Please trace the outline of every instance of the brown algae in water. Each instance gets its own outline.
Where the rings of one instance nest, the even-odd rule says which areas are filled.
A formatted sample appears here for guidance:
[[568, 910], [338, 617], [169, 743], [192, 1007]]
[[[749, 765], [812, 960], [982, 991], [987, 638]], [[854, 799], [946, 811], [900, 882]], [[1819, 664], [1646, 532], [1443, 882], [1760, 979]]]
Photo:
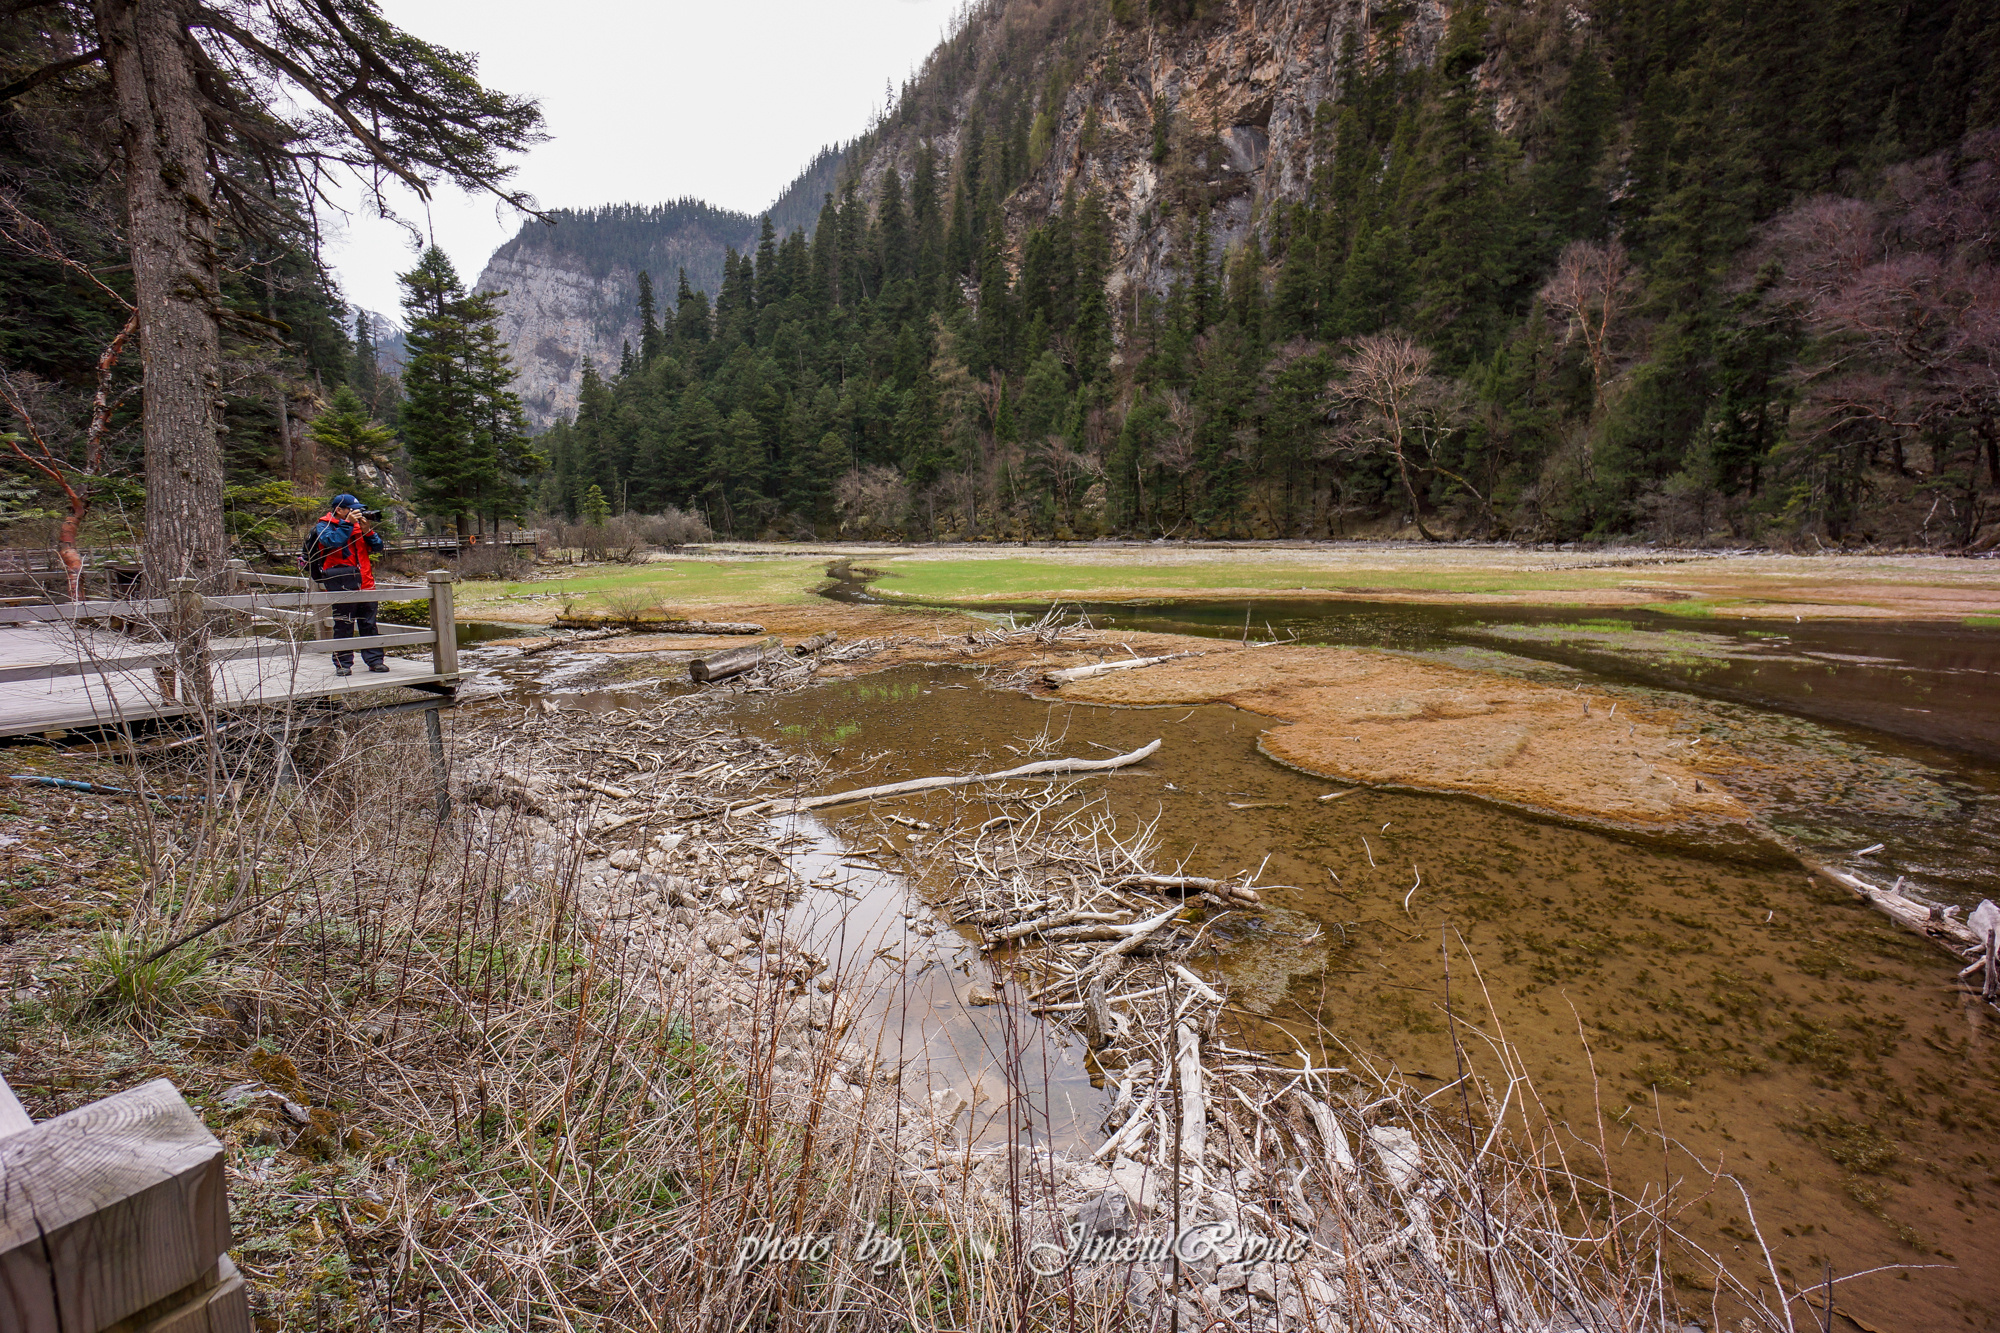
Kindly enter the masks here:
[[[1643, 839], [1543, 820], [1461, 798], [1360, 789], [1340, 802], [1318, 803], [1325, 784], [1261, 758], [1252, 744], [1265, 722], [1215, 704], [1168, 712], [1046, 703], [965, 684], [962, 672], [904, 668], [742, 705], [744, 723], [772, 735], [821, 736], [839, 728], [844, 755], [885, 755], [868, 780], [996, 767], [1035, 737], [1065, 736], [1063, 753], [1123, 752], [1164, 733], [1166, 744], [1144, 770], [1113, 774], [1078, 791], [1075, 802], [1102, 801], [1123, 821], [1158, 820], [1162, 862], [1216, 877], [1264, 867], [1266, 913], [1209, 912], [1195, 968], [1229, 981], [1245, 1040], [1339, 1066], [1353, 1051], [1448, 1084], [1461, 1056], [1489, 1081], [1501, 1076], [1487, 1041], [1506, 1042], [1550, 1115], [1593, 1143], [1602, 1117], [1611, 1180], [1629, 1193], [1659, 1189], [1663, 1170], [1686, 1192], [1712, 1188], [1696, 1158], [1742, 1180], [1784, 1281], [1808, 1286], [1828, 1259], [1844, 1274], [1883, 1264], [1955, 1262], [1906, 1285], [1886, 1274], [1841, 1286], [1841, 1307], [1885, 1328], [1958, 1328], [1987, 1292], [1979, 1275], [2000, 1268], [2000, 1237], [1989, 1145], [2000, 1126], [2000, 1060], [1989, 1025], [1949, 983], [1949, 960], [1778, 854], [1726, 858], [1666, 834]], [[1733, 1188], [1683, 1219], [1691, 1240], [1747, 1267], [1761, 1256]], [[1441, 948], [1455, 957], [1452, 1018], [1445, 1015]]]

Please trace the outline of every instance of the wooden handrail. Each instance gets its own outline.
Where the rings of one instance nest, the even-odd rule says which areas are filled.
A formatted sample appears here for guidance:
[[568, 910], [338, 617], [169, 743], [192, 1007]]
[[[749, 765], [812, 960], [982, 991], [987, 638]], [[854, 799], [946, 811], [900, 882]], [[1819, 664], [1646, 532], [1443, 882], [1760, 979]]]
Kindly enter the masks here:
[[[434, 630], [414, 630], [361, 637], [304, 640], [276, 639], [254, 643], [209, 648], [209, 662], [262, 659], [417, 646], [435, 643]], [[163, 645], [160, 649], [126, 656], [0, 667], [0, 683], [88, 675], [106, 675], [170, 667], [176, 662], [172, 646]]]
[[[211, 610], [257, 611], [267, 608], [326, 606], [356, 602], [399, 600], [416, 600], [428, 594], [427, 585], [393, 585], [371, 589], [347, 591], [304, 591], [203, 597], [203, 608]], [[0, 607], [0, 624], [107, 619], [142, 620], [171, 614], [171, 599], [155, 599], [143, 601], [131, 600]]]

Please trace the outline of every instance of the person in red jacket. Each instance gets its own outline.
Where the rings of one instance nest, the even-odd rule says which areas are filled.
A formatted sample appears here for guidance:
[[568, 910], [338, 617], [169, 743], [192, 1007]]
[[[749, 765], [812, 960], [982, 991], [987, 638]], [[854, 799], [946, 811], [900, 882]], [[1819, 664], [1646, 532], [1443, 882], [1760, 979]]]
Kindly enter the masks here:
[[[356, 496], [344, 493], [334, 497], [330, 511], [315, 526], [314, 537], [321, 555], [319, 581], [321, 588], [335, 592], [374, 589], [370, 554], [383, 551], [383, 543]], [[377, 635], [377, 603], [371, 600], [333, 604], [334, 639]], [[370, 672], [385, 673], [389, 670], [383, 649], [362, 649], [363, 660]], [[332, 656], [337, 676], [352, 675], [353, 653], [337, 652]]]

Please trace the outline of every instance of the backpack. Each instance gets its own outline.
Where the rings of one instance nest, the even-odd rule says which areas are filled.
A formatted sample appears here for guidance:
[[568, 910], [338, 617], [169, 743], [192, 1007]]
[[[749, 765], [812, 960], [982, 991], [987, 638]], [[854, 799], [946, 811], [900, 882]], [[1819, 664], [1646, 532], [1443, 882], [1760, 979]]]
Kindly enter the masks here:
[[317, 522], [304, 538], [299, 560], [299, 566], [304, 575], [316, 583], [324, 580], [324, 561], [339, 548], [324, 548], [317, 538]]

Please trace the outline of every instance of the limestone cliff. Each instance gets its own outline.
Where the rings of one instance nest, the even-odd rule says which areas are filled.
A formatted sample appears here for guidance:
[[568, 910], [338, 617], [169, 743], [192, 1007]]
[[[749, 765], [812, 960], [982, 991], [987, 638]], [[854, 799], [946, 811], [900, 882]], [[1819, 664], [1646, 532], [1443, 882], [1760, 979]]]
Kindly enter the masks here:
[[637, 275], [621, 266], [597, 275], [582, 257], [556, 248], [516, 240], [494, 254], [479, 277], [475, 290], [507, 293], [497, 302], [502, 314], [498, 331], [509, 346], [518, 378], [514, 387], [520, 393], [532, 428], [539, 431], [576, 408], [584, 361], [592, 361], [603, 371], [615, 371], [627, 341], [637, 347], [641, 333], [636, 307]]
[[[841, 173], [858, 172], [863, 195], [872, 197], [892, 165], [907, 179], [922, 141], [952, 170], [975, 116], [989, 115], [995, 76], [1048, 123], [1036, 164], [1004, 201], [1010, 246], [1060, 207], [1066, 192], [1099, 192], [1114, 224], [1112, 298], [1136, 285], [1163, 293], [1172, 279], [1176, 219], [1207, 213], [1217, 252], [1241, 242], [1272, 200], [1303, 198], [1325, 144], [1313, 131], [1319, 107], [1337, 94], [1341, 51], [1350, 38], [1360, 58], [1378, 58], [1390, 44], [1404, 67], [1429, 63], [1449, 13], [1443, 0], [1240, 0], [1200, 21], [1177, 25], [1109, 22], [1095, 6], [1027, 0], [993, 0], [967, 10], [962, 29], [933, 56], [905, 94], [950, 108], [909, 125], [885, 119], [842, 153], [822, 153], [772, 212], [781, 229], [804, 220]], [[500, 302], [529, 417], [538, 430], [575, 408], [583, 360], [615, 368], [625, 343], [639, 344], [635, 254], [652, 272], [663, 311], [671, 307], [674, 269], [664, 249], [683, 255], [694, 287], [712, 292], [724, 241], [713, 226], [699, 245], [685, 229], [662, 228], [657, 241], [627, 235], [622, 248], [590, 247], [573, 224], [552, 234], [532, 227], [493, 255], [477, 286], [510, 293]], [[967, 42], [982, 73], [964, 81], [944, 72], [949, 63], [965, 64]], [[1173, 151], [1155, 154], [1156, 119], [1163, 117]], [[748, 228], [735, 247], [755, 244]], [[612, 252], [628, 258], [607, 268]]]
[[[1213, 246], [1219, 253], [1243, 241], [1270, 201], [1302, 199], [1328, 145], [1314, 130], [1318, 108], [1338, 95], [1341, 49], [1350, 37], [1363, 62], [1381, 57], [1390, 44], [1403, 68], [1430, 64], [1450, 13], [1444, 0], [1384, 5], [1380, 0], [1238, 0], [1209, 20], [1182, 25], [1112, 24], [1078, 33], [1068, 89], [1051, 115], [1048, 151], [1005, 203], [1010, 244], [1059, 208], [1066, 193], [1099, 192], [1114, 223], [1112, 294], [1134, 283], [1163, 294], [1171, 280], [1172, 218], [1209, 213]], [[870, 190], [890, 161], [906, 169], [919, 137], [929, 137], [937, 150], [955, 151], [972, 98], [954, 106], [956, 124], [944, 135], [905, 131], [884, 136], [863, 171]], [[999, 5], [981, 38], [995, 47], [1010, 41], [1008, 5]], [[1155, 161], [1155, 122], [1164, 112], [1172, 151]], [[1065, 54], [1051, 45], [1035, 66], [1039, 77]]]

